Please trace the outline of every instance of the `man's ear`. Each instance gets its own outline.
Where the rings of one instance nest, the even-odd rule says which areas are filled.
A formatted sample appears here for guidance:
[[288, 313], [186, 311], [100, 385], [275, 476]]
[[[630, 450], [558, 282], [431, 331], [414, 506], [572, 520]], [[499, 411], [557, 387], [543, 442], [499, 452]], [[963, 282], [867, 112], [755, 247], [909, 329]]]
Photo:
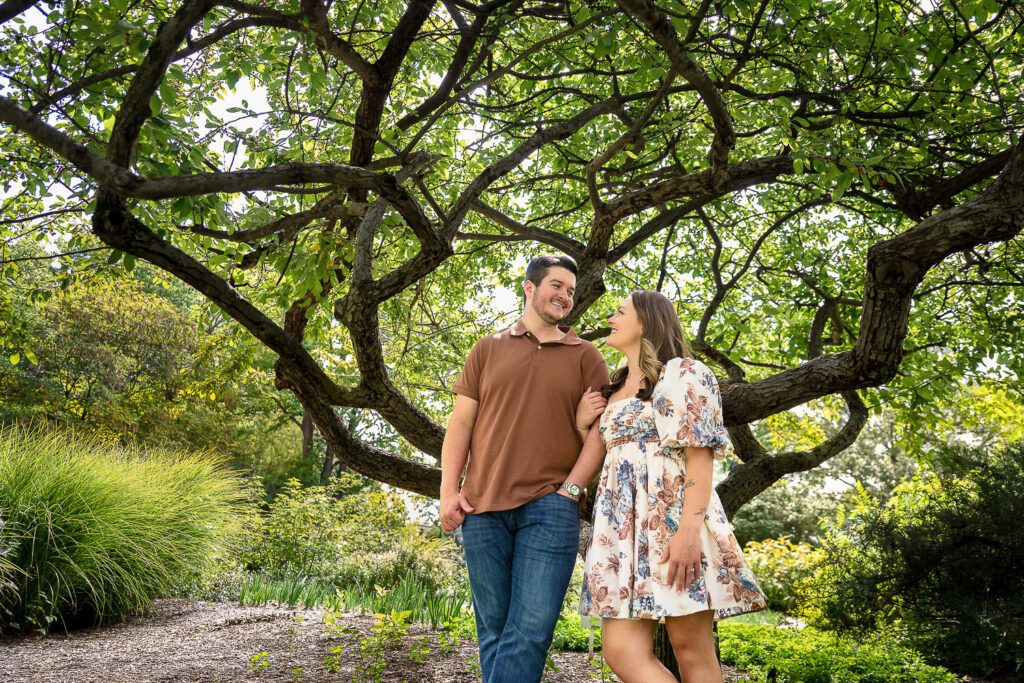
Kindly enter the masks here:
[[531, 298], [534, 292], [535, 284], [529, 280], [525, 280], [523, 283], [523, 290], [525, 299], [528, 300]]

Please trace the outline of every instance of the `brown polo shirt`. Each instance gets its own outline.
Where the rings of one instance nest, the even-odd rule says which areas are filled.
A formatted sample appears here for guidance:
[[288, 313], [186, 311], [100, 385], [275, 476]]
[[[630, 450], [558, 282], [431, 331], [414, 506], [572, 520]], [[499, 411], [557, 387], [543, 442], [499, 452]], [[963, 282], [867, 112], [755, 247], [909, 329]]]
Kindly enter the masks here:
[[462, 492], [477, 512], [515, 508], [557, 490], [575, 464], [583, 444], [575, 425], [575, 410], [588, 386], [598, 389], [609, 382], [607, 363], [594, 345], [581, 339], [569, 328], [562, 328], [566, 333], [562, 340], [541, 344], [520, 322], [479, 340], [470, 352], [463, 371], [453, 387], [453, 392], [478, 401], [478, 410], [471, 438], [469, 461]]

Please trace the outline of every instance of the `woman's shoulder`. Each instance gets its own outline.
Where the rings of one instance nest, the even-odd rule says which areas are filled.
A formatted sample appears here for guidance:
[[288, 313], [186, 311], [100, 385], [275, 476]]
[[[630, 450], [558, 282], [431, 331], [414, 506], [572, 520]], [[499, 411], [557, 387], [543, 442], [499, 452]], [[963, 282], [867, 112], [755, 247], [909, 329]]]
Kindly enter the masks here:
[[692, 357], [676, 357], [667, 361], [663, 366], [661, 372], [662, 378], [677, 378], [689, 376], [695, 376], [700, 377], [712, 371], [702, 362]]

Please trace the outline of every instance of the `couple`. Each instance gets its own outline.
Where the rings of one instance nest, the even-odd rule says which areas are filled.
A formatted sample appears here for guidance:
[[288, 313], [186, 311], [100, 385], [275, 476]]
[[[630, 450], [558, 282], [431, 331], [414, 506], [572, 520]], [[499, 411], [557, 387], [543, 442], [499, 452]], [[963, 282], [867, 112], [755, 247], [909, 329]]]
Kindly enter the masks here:
[[656, 624], [664, 619], [683, 680], [689, 683], [722, 682], [713, 644], [713, 620], [766, 608], [765, 598], [745, 562], [712, 483], [713, 459], [724, 456], [728, 447], [717, 380], [707, 367], [691, 357], [673, 304], [659, 292], [637, 291], [625, 299], [610, 318], [609, 345], [623, 353], [627, 363], [610, 377], [601, 352], [559, 323], [572, 308], [577, 267], [565, 256], [543, 256], [530, 262], [524, 284], [526, 307], [517, 324], [481, 339], [473, 348], [453, 389], [457, 396], [443, 446], [440, 521], [445, 532], [461, 526], [474, 606], [484, 683], [539, 681], [579, 548], [578, 502], [582, 489], [600, 473], [594, 508], [593, 537], [588, 547], [580, 613], [602, 618], [604, 658], [622, 681], [675, 681], [652, 653]]

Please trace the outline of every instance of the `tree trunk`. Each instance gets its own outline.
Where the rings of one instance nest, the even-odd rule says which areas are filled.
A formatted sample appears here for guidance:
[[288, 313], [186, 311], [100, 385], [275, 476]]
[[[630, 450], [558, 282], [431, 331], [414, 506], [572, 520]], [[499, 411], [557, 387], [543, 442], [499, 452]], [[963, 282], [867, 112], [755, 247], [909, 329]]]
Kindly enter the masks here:
[[[328, 484], [334, 468], [334, 453], [333, 448], [329, 442], [326, 444], [326, 451], [323, 466], [321, 471], [320, 480], [321, 485], [326, 485]], [[344, 468], [343, 464], [339, 462], [339, 474]]]
[[311, 453], [314, 434], [314, 426], [311, 415], [308, 411], [304, 411], [300, 427], [302, 436], [302, 445], [301, 456], [303, 460], [308, 459]]

